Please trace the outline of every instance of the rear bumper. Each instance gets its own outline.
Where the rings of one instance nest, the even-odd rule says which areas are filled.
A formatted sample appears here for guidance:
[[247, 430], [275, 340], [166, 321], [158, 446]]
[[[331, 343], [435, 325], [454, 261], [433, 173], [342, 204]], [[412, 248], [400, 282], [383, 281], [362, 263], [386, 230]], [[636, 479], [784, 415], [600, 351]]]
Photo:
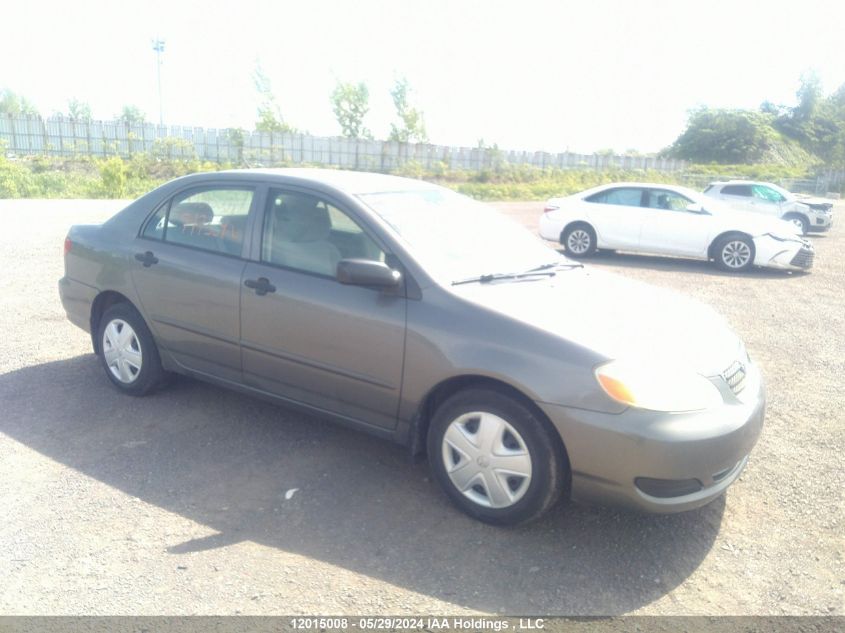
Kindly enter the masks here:
[[728, 392], [723, 405], [710, 410], [690, 413], [668, 414], [629, 409], [620, 414], [607, 414], [542, 403], [537, 403], [547, 414], [561, 435], [567, 450], [572, 471], [571, 495], [574, 500], [629, 508], [645, 512], [670, 513], [694, 509], [715, 500], [739, 477], [762, 430], [765, 408], [765, 395], [758, 369], [749, 364], [748, 382], [741, 400]]
[[68, 277], [64, 277], [58, 281], [59, 296], [68, 318], [71, 322], [87, 332], [90, 332], [90, 318], [92, 305], [99, 291], [93, 287]]

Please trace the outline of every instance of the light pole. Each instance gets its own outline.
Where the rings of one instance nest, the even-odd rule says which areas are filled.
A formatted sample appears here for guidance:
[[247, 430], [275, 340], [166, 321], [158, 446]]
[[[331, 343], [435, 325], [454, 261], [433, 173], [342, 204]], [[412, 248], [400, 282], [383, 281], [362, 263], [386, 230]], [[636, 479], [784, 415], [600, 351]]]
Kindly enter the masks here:
[[160, 126], [163, 126], [163, 107], [161, 83], [161, 55], [164, 51], [165, 43], [163, 39], [157, 37], [152, 42], [152, 49], [156, 52], [157, 72], [157, 79], [159, 103], [159, 122]]

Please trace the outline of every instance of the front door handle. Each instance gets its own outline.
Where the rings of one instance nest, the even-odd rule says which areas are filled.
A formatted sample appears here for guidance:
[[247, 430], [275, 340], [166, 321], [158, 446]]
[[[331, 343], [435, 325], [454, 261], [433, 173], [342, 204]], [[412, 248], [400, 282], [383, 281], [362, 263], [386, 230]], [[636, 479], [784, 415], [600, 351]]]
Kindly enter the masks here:
[[154, 256], [153, 252], [147, 251], [143, 253], [137, 253], [135, 256], [136, 260], [142, 263], [144, 267], [149, 267], [159, 262], [158, 258]]
[[254, 289], [256, 294], [260, 296], [266, 295], [268, 293], [272, 293], [276, 291], [276, 287], [270, 283], [269, 279], [263, 277], [256, 279], [248, 279], [244, 281], [244, 285], [249, 288]]

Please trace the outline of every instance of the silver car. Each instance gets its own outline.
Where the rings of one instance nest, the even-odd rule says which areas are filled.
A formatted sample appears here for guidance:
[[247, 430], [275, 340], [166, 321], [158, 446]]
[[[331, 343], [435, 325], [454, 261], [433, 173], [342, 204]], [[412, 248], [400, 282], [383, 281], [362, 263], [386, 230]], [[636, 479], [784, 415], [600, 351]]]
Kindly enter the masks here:
[[761, 431], [765, 402], [762, 378], [738, 337], [714, 311], [681, 295], [586, 268], [566, 258], [487, 206], [432, 184], [384, 175], [328, 170], [292, 169], [235, 171], [191, 175], [166, 184], [135, 201], [101, 226], [72, 226], [65, 243], [65, 274], [58, 286], [69, 320], [89, 332], [108, 380], [126, 395], [149, 395], [174, 372], [300, 408], [405, 445], [414, 454], [427, 453], [435, 476], [453, 502], [473, 517], [494, 524], [514, 524], [539, 517], [563, 496], [657, 512], [674, 512], [698, 507], [718, 497], [739, 476]]

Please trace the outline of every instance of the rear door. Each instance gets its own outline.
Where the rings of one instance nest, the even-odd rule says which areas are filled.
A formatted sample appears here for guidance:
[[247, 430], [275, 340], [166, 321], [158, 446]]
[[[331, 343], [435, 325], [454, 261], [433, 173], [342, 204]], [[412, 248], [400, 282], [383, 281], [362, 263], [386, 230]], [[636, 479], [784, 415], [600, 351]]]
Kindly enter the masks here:
[[644, 219], [640, 241], [641, 250], [645, 252], [695, 257], [706, 257], [710, 237], [713, 217], [708, 214], [689, 211], [686, 208], [694, 202], [677, 192], [661, 189], [646, 189], [644, 199]]
[[644, 193], [642, 188], [630, 187], [614, 187], [594, 194], [585, 199], [587, 216], [597, 233], [599, 246], [614, 249], [627, 249], [636, 250], [639, 245], [643, 216], [641, 204]]
[[220, 184], [192, 188], [178, 194], [160, 206], [147, 221], [135, 241], [135, 258], [132, 278], [144, 312], [157, 339], [179, 364], [187, 369], [238, 382], [242, 379], [239, 343], [239, 317], [240, 286], [245, 263], [242, 252], [256, 198], [256, 188]]
[[384, 429], [395, 427], [401, 385], [406, 321], [406, 300], [403, 289], [387, 290], [340, 284], [336, 279], [336, 265], [341, 258], [361, 258], [392, 263], [392, 255], [365, 229], [364, 224], [338, 202], [299, 188], [271, 188], [265, 205], [258, 259], [246, 265], [241, 286], [241, 336], [244, 382], [261, 390]]

